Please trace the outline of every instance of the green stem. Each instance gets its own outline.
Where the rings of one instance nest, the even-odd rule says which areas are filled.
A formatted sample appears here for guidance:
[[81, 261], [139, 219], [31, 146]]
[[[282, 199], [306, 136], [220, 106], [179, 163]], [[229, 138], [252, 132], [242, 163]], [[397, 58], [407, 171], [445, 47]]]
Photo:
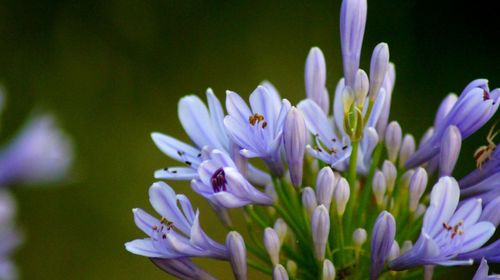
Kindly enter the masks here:
[[380, 160], [383, 148], [383, 144], [381, 143], [379, 144], [378, 144], [374, 152], [372, 161], [368, 175], [362, 192], [361, 199], [359, 205], [358, 218], [357, 220], [362, 224], [364, 224], [360, 221], [362, 220], [363, 213], [365, 213], [366, 212], [368, 200], [370, 196], [371, 190], [372, 181]]
[[245, 209], [252, 219], [258, 223], [262, 228], [265, 228], [269, 226], [258, 214], [254, 211], [253, 206], [246, 206]]
[[252, 260], [247, 258], [247, 264], [248, 266], [258, 270], [269, 275], [272, 275], [272, 269], [268, 267], [266, 267]]
[[357, 157], [359, 144], [359, 141], [357, 140], [352, 142], [352, 149], [349, 164], [348, 177], [348, 181], [351, 188], [355, 187], [356, 179]]

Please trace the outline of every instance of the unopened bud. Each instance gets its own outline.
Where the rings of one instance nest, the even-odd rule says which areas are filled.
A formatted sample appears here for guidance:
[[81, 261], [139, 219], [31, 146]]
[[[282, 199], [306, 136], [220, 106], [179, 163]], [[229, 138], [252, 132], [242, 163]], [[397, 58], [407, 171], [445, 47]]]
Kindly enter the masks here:
[[418, 206], [418, 204], [426, 188], [428, 180], [428, 175], [424, 168], [418, 167], [414, 173], [410, 181], [409, 190], [409, 208], [411, 212], [415, 212]]
[[377, 279], [383, 268], [386, 260], [390, 252], [393, 243], [395, 239], [396, 226], [394, 218], [389, 212], [383, 211], [377, 218], [373, 231], [371, 241], [371, 260], [370, 275], [370, 279]]
[[387, 258], [387, 261], [390, 262], [395, 259], [400, 255], [400, 249], [399, 245], [397, 241], [394, 241], [390, 250], [389, 254]]
[[353, 233], [353, 240], [355, 247], [359, 248], [366, 242], [367, 238], [367, 233], [365, 229], [361, 228], [357, 228]]
[[361, 107], [365, 104], [364, 103], [365, 99], [368, 94], [369, 86], [369, 82], [368, 77], [365, 71], [359, 69], [356, 74], [354, 86], [354, 89], [353, 87], [355, 98], [356, 106]]
[[244, 241], [242, 237], [237, 231], [232, 231], [227, 234], [226, 240], [226, 246], [228, 250], [229, 259], [235, 278], [239, 280], [247, 280], [247, 275], [246, 250]]
[[398, 163], [400, 168], [404, 168], [404, 166], [406, 162], [409, 158], [415, 151], [416, 146], [414, 137], [410, 134], [406, 134], [403, 139], [401, 147], [399, 154], [399, 161]]
[[280, 245], [283, 244], [284, 240], [285, 240], [287, 235], [288, 227], [284, 220], [280, 218], [278, 218], [275, 222], [274, 227], [273, 227], [278, 236], [280, 241]]
[[354, 103], [355, 97], [353, 90], [349, 87], [347, 86], [343, 89], [342, 96], [343, 98], [344, 114], [346, 114], [349, 112], [352, 105]]
[[294, 261], [290, 260], [287, 260], [286, 265], [286, 270], [287, 270], [289, 275], [293, 277], [295, 277], [297, 273], [298, 266], [297, 265]]
[[403, 246], [402, 246], [400, 254], [404, 254], [408, 251], [413, 247], [412, 241], [411, 240], [407, 240], [403, 242]]
[[312, 237], [314, 244], [314, 251], [316, 259], [320, 261], [324, 259], [326, 247], [327, 242], [330, 229], [330, 219], [328, 211], [324, 205], [319, 205], [315, 210], [313, 214], [311, 223], [312, 227]]
[[329, 167], [323, 167], [318, 174], [316, 184], [316, 193], [318, 205], [319, 204], [325, 205], [326, 208], [329, 209], [331, 204], [332, 199], [337, 182], [336, 176], [334, 174], [333, 170]]
[[386, 180], [387, 188], [388, 193], [392, 193], [394, 188], [397, 175], [397, 170], [393, 163], [387, 160], [385, 160], [382, 167], [382, 172], [384, 173]]
[[350, 196], [350, 190], [349, 185], [346, 179], [345, 178], [341, 178], [338, 183], [335, 190], [335, 196], [337, 213], [340, 217], [341, 216], [343, 215]]
[[415, 220], [419, 218], [425, 213], [427, 208], [426, 207], [424, 204], [419, 204], [417, 207], [416, 212], [415, 210], [414, 218]]
[[451, 176], [460, 153], [462, 139], [460, 131], [456, 126], [452, 125], [447, 128], [441, 141], [441, 149], [439, 154], [440, 158], [439, 167], [440, 172], [440, 176]]
[[319, 105], [319, 106], [327, 115], [329, 107], [329, 98], [328, 93], [325, 86], [326, 82], [326, 65], [324, 56], [321, 50], [317, 47], [313, 47], [310, 51], [306, 60], [305, 71], [305, 86], [307, 98], [312, 100]]
[[397, 157], [399, 152], [402, 140], [402, 131], [400, 126], [398, 122], [394, 121], [388, 125], [386, 129], [385, 140], [385, 144], [387, 151], [389, 160], [393, 162], [393, 163], [396, 162]]
[[384, 173], [381, 171], [376, 171], [375, 176], [374, 174], [372, 185], [372, 189], [376, 202], [379, 207], [383, 204], [387, 185], [386, 183], [386, 179]]
[[272, 264], [275, 265], [279, 264], [280, 245], [280, 241], [278, 236], [275, 230], [269, 227], [265, 229], [264, 234], [264, 245], [270, 257]]
[[311, 187], [307, 187], [303, 189], [302, 194], [302, 204], [303, 206], [306, 210], [309, 217], [311, 217], [314, 210], [316, 209], [317, 205], [317, 201], [316, 196], [313, 189]]
[[375, 101], [377, 97], [387, 72], [389, 65], [389, 49], [387, 43], [379, 43], [375, 48], [372, 55], [371, 59], [370, 68], [370, 90], [369, 95], [371, 100]]
[[289, 277], [287, 272], [284, 267], [280, 264], [276, 264], [273, 270], [273, 280], [289, 280]]
[[434, 127], [438, 127], [443, 121], [455, 104], [457, 102], [458, 98], [455, 94], [451, 93], [442, 101], [437, 111], [434, 123]]
[[402, 175], [400, 183], [401, 188], [408, 190], [409, 190], [410, 181], [415, 171], [413, 169], [409, 169], [411, 170], [408, 170]]
[[305, 149], [307, 138], [307, 130], [303, 113], [294, 107], [292, 107], [287, 114], [283, 130], [283, 140], [286, 160], [287, 160], [290, 176], [292, 183], [295, 187], [300, 187], [302, 183], [303, 169], [303, 164]]
[[323, 262], [322, 276], [322, 280], [334, 280], [336, 276], [336, 271], [334, 265], [329, 259], [325, 259]]

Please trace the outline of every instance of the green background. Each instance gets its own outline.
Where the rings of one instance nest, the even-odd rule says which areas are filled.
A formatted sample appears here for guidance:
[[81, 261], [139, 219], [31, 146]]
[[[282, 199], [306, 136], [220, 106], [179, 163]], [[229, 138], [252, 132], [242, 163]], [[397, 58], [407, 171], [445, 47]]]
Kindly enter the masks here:
[[[8, 91], [8, 105], [2, 117], [2, 139], [7, 139], [35, 108], [50, 109], [58, 115], [64, 128], [73, 136], [78, 157], [69, 183], [41, 188], [15, 188], [19, 208], [19, 223], [25, 231], [27, 240], [16, 254], [16, 259], [24, 279], [151, 279], [167, 277], [144, 258], [132, 255], [124, 250], [123, 242], [143, 236], [133, 223], [131, 208], [140, 207], [150, 210], [147, 194], [154, 170], [174, 163], [155, 148], [149, 136], [151, 131], [159, 131], [187, 140], [178, 122], [176, 104], [181, 96], [192, 93], [202, 95], [209, 86], [222, 99], [227, 88], [247, 96], [261, 80], [269, 79], [283, 95], [295, 103], [304, 97], [303, 70], [306, 56], [311, 46], [319, 46], [326, 55], [330, 93], [341, 75], [341, 64], [338, 21], [340, 1], [167, 1], [135, 0], [79, 1], [0, 0], [0, 79]], [[368, 19], [361, 66], [368, 71], [371, 52], [376, 43], [384, 41], [390, 45], [391, 59], [396, 65], [397, 78], [390, 120], [399, 120], [405, 132], [413, 132], [417, 140], [431, 123], [440, 100], [449, 92], [460, 92], [469, 81], [482, 77], [489, 78], [491, 87], [500, 85], [500, 69], [498, 56], [499, 30], [495, 9], [487, 1], [463, 4], [458, 1], [373, 1], [369, 2]], [[203, 199], [192, 193], [187, 183], [171, 183], [178, 192], [187, 193], [195, 206], [201, 209], [202, 224], [208, 233], [222, 241], [225, 233]], [[471, 154], [484, 140], [489, 124], [463, 144], [463, 151], [456, 175], [464, 174], [475, 166]], [[223, 278], [230, 278], [227, 265], [221, 262], [207, 262]]]

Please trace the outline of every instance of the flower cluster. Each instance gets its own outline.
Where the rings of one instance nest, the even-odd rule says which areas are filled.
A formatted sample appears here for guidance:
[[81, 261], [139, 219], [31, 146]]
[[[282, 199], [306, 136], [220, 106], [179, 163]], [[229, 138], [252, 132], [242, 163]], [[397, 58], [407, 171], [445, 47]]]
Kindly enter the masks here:
[[[71, 140], [57, 127], [54, 117], [49, 114], [43, 114], [32, 117], [12, 140], [0, 149], [0, 279], [17, 279], [17, 272], [15, 266], [10, 259], [10, 255], [22, 240], [22, 235], [15, 225], [15, 202], [7, 190], [9, 186], [21, 185], [48, 184], [63, 179], [67, 173], [73, 159], [73, 152]], [[5, 104], [4, 90], [0, 88], [0, 114]]]
[[[226, 91], [225, 109], [211, 89], [207, 90], [207, 105], [197, 96], [183, 97], [179, 103], [179, 118], [192, 143], [188, 144], [161, 133], [153, 133], [152, 138], [161, 151], [182, 165], [155, 171], [156, 179], [190, 181], [192, 189], [207, 200], [228, 230], [226, 241], [220, 243], [210, 238], [201, 228], [199, 210], [194, 211], [188, 197], [177, 193], [164, 182], [153, 183], [149, 193], [151, 203], [162, 218], [156, 218], [139, 209], [133, 211], [137, 226], [149, 237], [126, 243], [126, 249], [132, 253], [148, 257], [161, 269], [181, 279], [211, 279], [215, 277], [193, 263], [192, 257], [206, 257], [229, 261], [236, 279], [247, 279], [248, 266], [278, 279], [366, 279], [416, 277], [423, 273], [431, 277], [434, 266], [481, 265], [474, 279], [486, 279], [488, 272], [487, 262], [500, 262], [500, 240], [491, 240], [500, 221], [500, 149], [496, 149], [494, 128], [488, 135], [486, 144], [473, 155], [478, 168], [459, 180], [453, 177], [463, 140], [477, 131], [493, 118], [500, 104], [500, 89], [490, 90], [485, 79], [477, 79], [468, 84], [459, 96], [451, 94], [444, 99], [437, 111], [434, 123], [418, 144], [412, 135], [405, 133], [397, 121], [389, 122], [390, 105], [395, 82], [395, 66], [390, 62], [388, 45], [382, 42], [374, 47], [368, 74], [360, 68], [360, 58], [367, 13], [367, 0], [344, 0], [341, 7], [340, 30], [344, 74], [335, 88], [332, 102], [326, 86], [326, 64], [322, 51], [316, 47], [312, 48], [305, 62], [305, 98], [295, 106], [281, 97], [275, 87], [268, 82], [261, 83], [249, 96], [248, 103], [236, 92]], [[227, 212], [228, 208], [243, 208], [247, 229], [235, 230]], [[253, 158], [259, 158], [266, 170], [257, 168]]]

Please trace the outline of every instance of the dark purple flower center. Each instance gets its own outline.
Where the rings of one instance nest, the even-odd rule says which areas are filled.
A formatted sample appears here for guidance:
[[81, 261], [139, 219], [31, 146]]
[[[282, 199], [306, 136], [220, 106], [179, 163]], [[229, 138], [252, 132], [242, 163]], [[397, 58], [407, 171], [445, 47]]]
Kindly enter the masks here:
[[227, 191], [226, 186], [227, 183], [224, 170], [223, 168], [218, 168], [212, 176], [211, 178], [211, 182], [213, 189], [214, 192], [216, 193], [222, 191]]
[[490, 99], [490, 97], [489, 93], [485, 90], [483, 92], [483, 101], [486, 101]]

